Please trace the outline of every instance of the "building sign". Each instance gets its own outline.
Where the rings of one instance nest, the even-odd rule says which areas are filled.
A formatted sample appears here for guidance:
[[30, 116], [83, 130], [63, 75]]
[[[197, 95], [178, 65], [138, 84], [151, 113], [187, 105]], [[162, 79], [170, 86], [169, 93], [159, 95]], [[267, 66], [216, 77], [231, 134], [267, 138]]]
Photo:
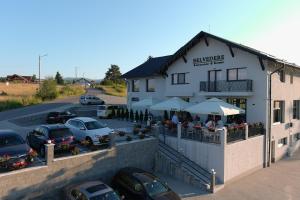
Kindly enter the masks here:
[[200, 66], [209, 65], [220, 64], [224, 63], [224, 55], [217, 55], [215, 56], [211, 56], [198, 58], [194, 58], [193, 61], [194, 66]]

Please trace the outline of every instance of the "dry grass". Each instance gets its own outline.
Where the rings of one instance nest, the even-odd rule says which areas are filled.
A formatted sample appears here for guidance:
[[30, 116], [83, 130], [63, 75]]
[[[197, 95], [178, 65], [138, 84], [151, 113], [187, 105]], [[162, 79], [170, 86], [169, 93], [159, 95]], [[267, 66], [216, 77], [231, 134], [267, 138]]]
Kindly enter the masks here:
[[104, 93], [108, 95], [123, 97], [125, 97], [127, 94], [127, 90], [126, 86], [122, 85], [100, 85], [95, 88], [97, 88], [103, 90]]
[[16, 97], [16, 98], [20, 97], [31, 96], [35, 94], [38, 88], [38, 84], [28, 84], [14, 83], [10, 83], [8, 86], [4, 83], [0, 83], [0, 93], [3, 92], [7, 93], [9, 95], [7, 96], [1, 96], [5, 99], [8, 97]]

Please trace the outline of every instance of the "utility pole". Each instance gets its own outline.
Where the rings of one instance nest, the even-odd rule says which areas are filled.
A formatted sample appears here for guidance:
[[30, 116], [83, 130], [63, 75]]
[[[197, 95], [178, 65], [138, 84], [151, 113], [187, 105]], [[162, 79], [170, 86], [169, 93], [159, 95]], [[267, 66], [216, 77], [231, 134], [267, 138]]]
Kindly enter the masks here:
[[40, 56], [42, 55], [39, 55], [38, 63], [39, 69], [39, 90], [41, 86], [41, 69], [40, 71], [41, 65], [41, 58], [47, 56], [47, 54], [43, 54], [45, 55]]

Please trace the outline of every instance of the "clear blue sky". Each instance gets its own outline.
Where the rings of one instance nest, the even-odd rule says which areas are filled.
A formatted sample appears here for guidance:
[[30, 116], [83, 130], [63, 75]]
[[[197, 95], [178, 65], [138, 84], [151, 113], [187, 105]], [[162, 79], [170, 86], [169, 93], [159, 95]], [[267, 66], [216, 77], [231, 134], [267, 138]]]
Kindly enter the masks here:
[[[106, 70], [112, 64], [119, 65], [123, 73], [145, 61], [149, 55], [156, 56], [161, 56], [173, 53], [201, 30], [208, 31], [210, 25], [210, 32], [234, 41], [257, 46], [262, 43], [256, 38], [262, 38], [267, 31], [281, 24], [286, 24], [292, 11], [299, 12], [299, 0], [254, 0], [248, 1], [232, 0], [220, 1], [216, 0], [204, 1], [197, 0], [193, 1], [159, 0], [144, 1], [138, 0], [45, 0], [0, 0], [0, 77], [15, 73], [29, 75], [38, 74], [38, 54], [49, 54], [42, 59], [42, 76], [53, 76], [57, 70], [65, 77], [74, 77], [75, 71], [74, 66], [78, 67], [80, 77], [84, 72], [86, 77], [93, 78], [103, 78]], [[296, 20], [300, 21], [299, 15], [296, 15]], [[299, 36], [293, 39], [299, 40]], [[262, 50], [268, 50], [267, 46]]]

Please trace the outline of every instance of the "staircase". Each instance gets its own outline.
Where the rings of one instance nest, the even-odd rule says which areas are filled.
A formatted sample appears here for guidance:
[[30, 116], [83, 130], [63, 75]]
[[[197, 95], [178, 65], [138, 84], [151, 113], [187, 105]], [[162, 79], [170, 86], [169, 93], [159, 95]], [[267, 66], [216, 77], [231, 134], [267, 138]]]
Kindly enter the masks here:
[[157, 153], [155, 163], [156, 163], [155, 167], [155, 171], [171, 176], [184, 182], [191, 185], [198, 187], [205, 190], [209, 190], [211, 180], [211, 176], [210, 172], [196, 164], [196, 163], [190, 160], [186, 157], [180, 153], [163, 143], [159, 141], [159, 149]]

